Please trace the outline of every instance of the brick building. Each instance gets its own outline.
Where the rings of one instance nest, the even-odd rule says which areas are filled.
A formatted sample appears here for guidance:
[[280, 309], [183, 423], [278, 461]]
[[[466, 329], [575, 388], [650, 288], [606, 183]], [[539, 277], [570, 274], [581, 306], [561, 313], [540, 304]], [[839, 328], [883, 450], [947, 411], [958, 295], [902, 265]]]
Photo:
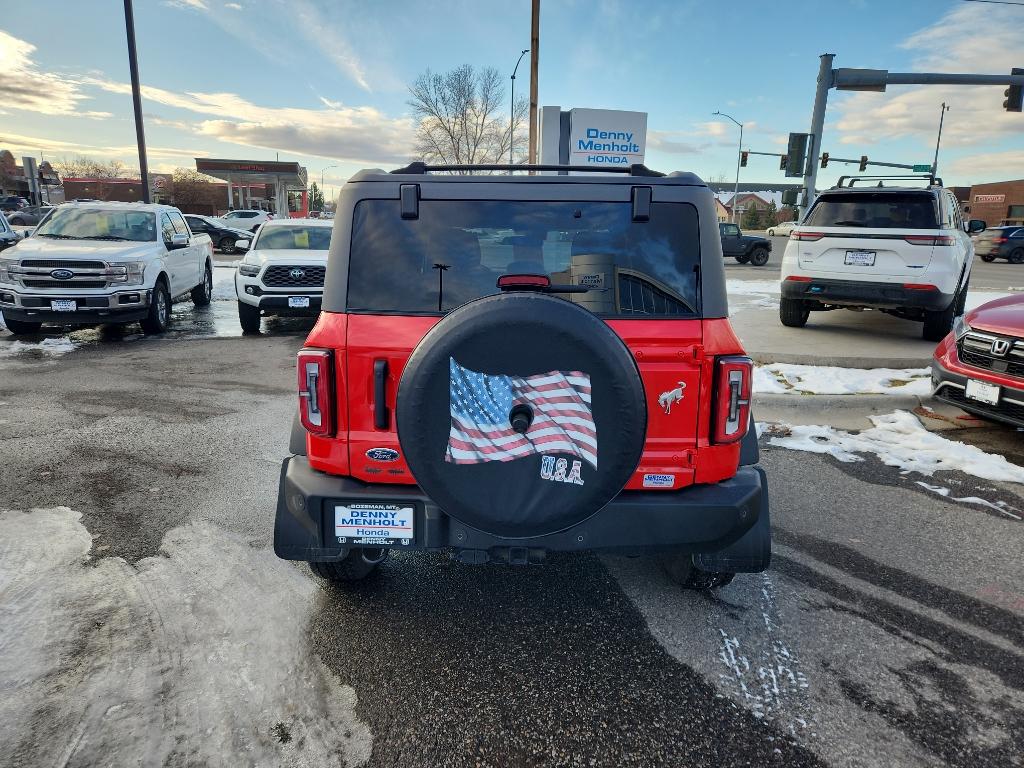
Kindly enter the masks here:
[[970, 218], [983, 220], [990, 226], [997, 226], [1003, 224], [1024, 224], [1024, 179], [978, 184], [971, 186], [969, 199], [964, 207]]

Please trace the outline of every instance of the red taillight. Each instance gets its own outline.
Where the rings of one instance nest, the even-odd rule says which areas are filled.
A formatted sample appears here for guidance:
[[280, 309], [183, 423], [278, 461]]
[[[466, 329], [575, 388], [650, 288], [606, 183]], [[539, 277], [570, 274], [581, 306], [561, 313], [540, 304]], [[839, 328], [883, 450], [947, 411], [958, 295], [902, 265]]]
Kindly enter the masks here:
[[740, 356], [721, 357], [716, 360], [715, 381], [715, 397], [713, 442], [723, 444], [739, 441], [746, 433], [749, 425], [753, 367], [751, 359]]
[[312, 434], [320, 436], [331, 436], [334, 431], [333, 377], [332, 368], [333, 355], [330, 350], [311, 349], [305, 348], [298, 353], [298, 376], [300, 420], [304, 428]]
[[799, 282], [811, 282], [812, 278], [805, 276], [794, 275], [790, 275], [785, 278], [786, 281]]
[[997, 244], [1001, 244], [1007, 242], [1007, 238], [1005, 237], [997, 237], [991, 239], [991, 242]]
[[934, 291], [938, 291], [939, 289], [936, 285], [928, 284], [921, 284], [907, 283], [903, 284], [903, 288], [909, 290]]
[[824, 233], [798, 231], [794, 230], [790, 235], [791, 239], [803, 241], [816, 241], [821, 239], [825, 236]]
[[930, 246], [950, 246], [954, 244], [954, 237], [945, 235], [905, 235], [903, 239], [910, 244]]

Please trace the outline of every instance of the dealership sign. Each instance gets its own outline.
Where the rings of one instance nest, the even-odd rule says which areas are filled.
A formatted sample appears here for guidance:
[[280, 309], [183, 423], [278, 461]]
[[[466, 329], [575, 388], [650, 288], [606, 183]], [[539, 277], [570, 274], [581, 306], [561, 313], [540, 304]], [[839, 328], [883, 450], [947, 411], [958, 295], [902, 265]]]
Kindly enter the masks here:
[[1003, 203], [1005, 200], [1005, 194], [979, 194], [974, 197], [974, 203]]
[[647, 114], [642, 112], [590, 109], [571, 109], [570, 114], [569, 147], [569, 164], [577, 165], [627, 167], [633, 164], [643, 164], [646, 142]]

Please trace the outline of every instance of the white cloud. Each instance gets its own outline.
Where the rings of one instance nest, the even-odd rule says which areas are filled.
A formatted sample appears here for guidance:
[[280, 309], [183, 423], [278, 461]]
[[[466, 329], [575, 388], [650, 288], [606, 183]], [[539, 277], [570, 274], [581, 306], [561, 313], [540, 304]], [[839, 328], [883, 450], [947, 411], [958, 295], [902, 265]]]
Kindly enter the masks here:
[[1024, 149], [997, 152], [983, 153], [966, 156], [942, 163], [946, 175], [971, 179], [988, 178], [1006, 178], [1010, 176], [1019, 177], [1024, 169]]
[[41, 71], [32, 59], [36, 46], [0, 30], [0, 61], [4, 62], [4, 74], [0, 82], [0, 101], [5, 108], [49, 115], [74, 115], [97, 119], [111, 117], [110, 112], [84, 111], [79, 108], [79, 103], [89, 98], [81, 92], [78, 82], [65, 76]]
[[210, 10], [205, 0], [164, 0], [164, 5], [173, 7], [188, 8], [204, 11]]
[[681, 132], [671, 131], [649, 130], [647, 136], [647, 149], [675, 154], [698, 154], [711, 146], [708, 142], [696, 143], [684, 140], [689, 134]]
[[341, 109], [343, 105], [342, 106], [342, 102], [330, 100], [322, 96], [319, 96], [319, 100], [327, 107], [331, 109]]
[[[1022, 135], [1024, 123], [1020, 114], [1005, 112], [1002, 107], [1004, 86], [891, 86], [886, 93], [866, 92], [844, 97], [839, 106], [840, 119], [836, 122], [841, 143], [863, 145], [906, 137], [934, 142], [941, 103], [945, 102], [952, 107], [946, 115], [943, 132], [943, 146], [971, 146]], [[902, 47], [917, 54], [912, 63], [912, 71], [927, 71], [996, 74], [1009, 73], [1012, 66], [1020, 66], [1020, 53], [1024, 48], [1024, 27], [1019, 9], [989, 5], [965, 4], [955, 8], [933, 24], [907, 38]]]
[[243, 10], [243, 6], [238, 3], [233, 2], [225, 3], [225, 8], [233, 10]]
[[719, 137], [727, 135], [734, 126], [730, 123], [728, 123], [724, 121], [711, 121], [702, 123], [698, 125], [698, 133], [708, 136]]

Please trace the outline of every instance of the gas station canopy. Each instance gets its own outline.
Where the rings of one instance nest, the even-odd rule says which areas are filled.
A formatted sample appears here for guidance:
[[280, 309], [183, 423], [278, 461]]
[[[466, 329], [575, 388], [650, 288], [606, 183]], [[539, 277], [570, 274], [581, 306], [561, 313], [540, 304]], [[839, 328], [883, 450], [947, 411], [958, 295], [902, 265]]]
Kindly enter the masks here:
[[277, 212], [284, 212], [288, 210], [287, 194], [288, 190], [304, 190], [307, 184], [307, 170], [295, 162], [234, 160], [226, 159], [195, 158], [197, 172], [227, 181], [229, 206], [233, 204], [232, 186], [239, 187], [239, 200], [243, 208], [247, 204], [242, 197], [242, 192], [248, 185], [261, 183], [274, 185]]

